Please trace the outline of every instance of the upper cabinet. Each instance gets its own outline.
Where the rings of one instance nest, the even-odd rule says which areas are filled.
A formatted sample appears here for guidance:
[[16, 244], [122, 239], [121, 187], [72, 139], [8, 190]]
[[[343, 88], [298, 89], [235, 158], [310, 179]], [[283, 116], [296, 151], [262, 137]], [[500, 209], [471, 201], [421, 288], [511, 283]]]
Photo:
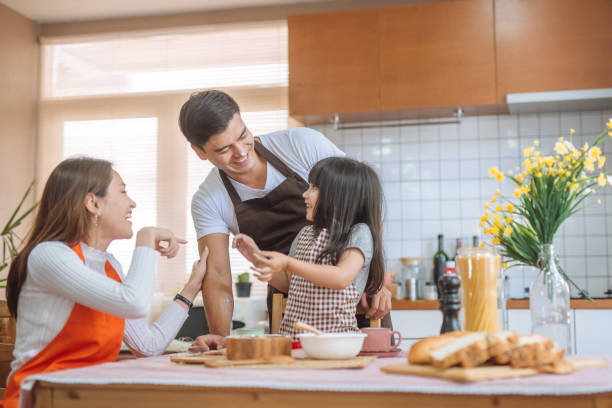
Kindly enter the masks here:
[[495, 28], [497, 52], [498, 90], [498, 103], [505, 103], [506, 94], [514, 93], [601, 88], [612, 88], [612, 30], [609, 25], [612, 14], [612, 1], [608, 0], [495, 0]]
[[376, 8], [363, 10], [334, 12], [294, 16], [288, 17], [289, 37], [289, 97], [290, 115], [296, 117], [304, 115], [328, 114], [338, 112], [368, 112], [380, 110], [378, 59], [378, 21]]
[[382, 110], [392, 110], [483, 105], [495, 104], [496, 98], [495, 67], [494, 16], [492, 0], [461, 0], [463, 1], [429, 3], [383, 8], [379, 11], [381, 106]]

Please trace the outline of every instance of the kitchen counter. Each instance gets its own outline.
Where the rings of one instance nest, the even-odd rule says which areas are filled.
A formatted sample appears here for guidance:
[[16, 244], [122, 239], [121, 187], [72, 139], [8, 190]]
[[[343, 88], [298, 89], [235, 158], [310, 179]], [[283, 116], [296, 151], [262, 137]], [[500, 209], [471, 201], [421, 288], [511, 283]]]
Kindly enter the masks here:
[[[439, 301], [423, 300], [417, 300], [413, 301], [407, 300], [392, 300], [392, 310], [439, 310]], [[612, 309], [612, 299], [596, 299], [592, 302], [585, 299], [571, 299], [571, 309]], [[507, 309], [529, 309], [529, 299], [511, 299], [507, 301]]]
[[168, 355], [110, 363], [29, 377], [27, 382], [34, 382], [34, 407], [54, 408], [75, 406], [129, 408], [145, 407], [149, 408], [202, 405], [203, 400], [207, 406], [260, 407], [273, 408], [327, 406], [354, 408], [423, 406], [492, 407], [496, 406], [545, 407], [609, 406], [612, 402], [612, 367], [576, 371], [569, 375], [541, 375], [467, 383], [460, 383], [434, 378], [387, 374], [380, 370], [381, 366], [405, 363], [407, 357], [379, 358], [362, 369], [301, 370], [297, 369], [223, 369], [207, 368], [200, 365], [182, 365], [171, 363]]

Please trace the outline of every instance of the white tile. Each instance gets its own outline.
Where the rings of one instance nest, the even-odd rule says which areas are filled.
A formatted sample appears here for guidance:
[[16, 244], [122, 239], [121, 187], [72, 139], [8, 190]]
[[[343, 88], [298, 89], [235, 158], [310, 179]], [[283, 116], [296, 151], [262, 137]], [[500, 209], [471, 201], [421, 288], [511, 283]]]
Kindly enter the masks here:
[[585, 246], [584, 237], [579, 237], [567, 236], [565, 239], [565, 255], [570, 256], [584, 256], [586, 251]]
[[598, 111], [591, 111], [589, 112], [581, 112], [580, 115], [582, 128], [580, 133], [588, 135], [598, 136], [603, 129], [605, 125], [605, 121], [602, 121], [601, 113]]
[[386, 144], [396, 144], [400, 143], [401, 139], [401, 127], [390, 127], [382, 128], [381, 143]]
[[523, 115], [519, 115], [519, 134], [522, 136], [532, 136], [539, 135], [539, 119], [537, 114], [527, 114]]
[[420, 186], [421, 192], [421, 199], [426, 200], [436, 200], [440, 199], [440, 181], [423, 181]]
[[416, 200], [420, 199], [421, 192], [420, 188], [420, 184], [417, 180], [417, 182], [403, 182], [399, 185], [402, 187], [398, 189], [401, 195], [401, 200]]
[[365, 144], [381, 144], [382, 138], [382, 131], [381, 133], [382, 128], [365, 128], [361, 130], [362, 136], [362, 142]]
[[422, 239], [431, 239], [436, 238], [439, 233], [441, 233], [441, 222], [438, 220], [422, 220]]
[[475, 159], [479, 159], [479, 142], [475, 140], [467, 140], [460, 143], [460, 160]]
[[544, 136], [546, 135], [550, 135], [558, 137], [566, 132], [561, 132], [560, 125], [561, 127], [561, 121], [559, 113], [544, 113], [540, 115], [540, 135]]
[[383, 191], [385, 199], [389, 201], [402, 200], [401, 189], [401, 182], [389, 182], [387, 183], [383, 183]]
[[586, 286], [590, 296], [595, 297], [600, 297], [604, 296], [604, 292], [608, 289], [608, 279], [605, 277], [600, 277], [594, 278], [588, 277]]
[[402, 201], [402, 218], [405, 220], [419, 220], [422, 218], [421, 213], [421, 201], [413, 200], [408, 201]]
[[455, 141], [459, 139], [459, 126], [461, 125], [455, 124], [443, 124], [439, 126], [440, 142], [445, 143], [451, 141]]
[[480, 192], [479, 190], [480, 184], [478, 180], [470, 180], [464, 179], [460, 181], [460, 189], [461, 199], [472, 199], [480, 197]]
[[390, 221], [383, 224], [383, 238], [386, 242], [386, 240], [402, 240], [402, 223]]
[[360, 145], [363, 143], [362, 138], [361, 129], [346, 129], [342, 131], [343, 133], [343, 137], [344, 145]]
[[587, 263], [587, 267], [586, 274], [589, 280], [593, 277], [598, 277], [607, 276], [607, 260], [605, 256], [586, 256]]
[[516, 138], [518, 135], [518, 117], [515, 115], [511, 116], [501, 116], [499, 119], [499, 135], [502, 140], [505, 138]]
[[501, 140], [499, 148], [500, 156], [501, 158], [508, 157], [517, 157], [517, 158], [521, 156], [522, 152], [519, 148], [519, 139], [517, 138], [508, 137]]
[[388, 240], [383, 242], [383, 247], [387, 258], [396, 259], [400, 258], [402, 255], [402, 240]]
[[432, 200], [430, 201], [422, 201], [421, 215], [423, 220], [441, 220], [441, 208], [439, 200]]
[[417, 143], [402, 143], [400, 147], [401, 149], [401, 161], [418, 161], [420, 158], [420, 145]]
[[597, 234], [606, 235], [606, 218], [603, 216], [585, 216], [585, 226], [588, 234], [593, 235]]
[[[569, 235], [585, 235], [585, 221], [583, 216], [577, 215], [573, 215], [565, 221], [562, 225], [568, 232], [569, 230]], [[567, 246], [567, 241], [566, 244]]]
[[581, 133], [580, 118], [578, 112], [563, 112], [559, 115], [561, 115], [561, 128], [560, 130], [562, 134], [567, 134], [570, 129], [574, 129], [576, 132]]
[[409, 161], [407, 162], [405, 161], [400, 163], [400, 171], [402, 181], [420, 180], [420, 162], [414, 161]]
[[401, 154], [401, 144], [384, 144], [381, 149], [381, 160], [384, 162], [395, 162], [400, 161], [402, 157]]
[[440, 162], [440, 178], [443, 180], [451, 180], [460, 178], [459, 167], [459, 161], [455, 160], [444, 160]]
[[496, 139], [499, 137], [498, 124], [497, 116], [483, 116], [479, 118], [478, 125], [479, 137], [481, 140], [490, 139]]
[[586, 256], [603, 256], [607, 255], [607, 241], [606, 236], [596, 235], [586, 235]]
[[479, 144], [479, 158], [498, 158], [500, 154], [499, 150], [499, 146], [497, 140], [481, 140]]
[[362, 154], [363, 160], [367, 163], [381, 163], [381, 149], [380, 145], [363, 145], [363, 149]]
[[418, 125], [419, 131], [420, 141], [423, 143], [435, 142], [439, 142], [439, 125]]
[[446, 141], [440, 144], [440, 160], [455, 160], [459, 159], [459, 142], [455, 141]]
[[386, 200], [384, 208], [384, 221], [391, 220], [402, 220], [402, 201], [390, 201]]
[[421, 162], [420, 166], [421, 180], [440, 180], [440, 166], [439, 162], [435, 161], [432, 162], [429, 161], [425, 162]]
[[404, 240], [403, 243], [402, 248], [403, 256], [410, 257], [420, 257], [422, 253], [422, 248], [421, 241], [419, 240]]
[[441, 201], [441, 207], [442, 219], [461, 219], [461, 201], [457, 199], [449, 199]]
[[362, 159], [362, 149], [361, 145], [345, 145], [343, 149], [343, 150], [349, 158], [353, 158], [353, 159], [361, 161]]
[[[462, 233], [461, 228], [461, 220], [442, 220], [442, 230], [445, 236], [452, 237], [461, 237]], [[449, 256], [453, 256], [457, 252], [453, 251], [453, 255], [449, 254]]]
[[421, 161], [437, 161], [439, 158], [439, 143], [432, 143], [426, 142], [428, 143], [422, 143], [419, 145], [420, 157]]
[[404, 240], [421, 239], [421, 222], [420, 218], [419, 220], [410, 220], [401, 222], [402, 228], [402, 236]]
[[441, 191], [441, 198], [445, 200], [450, 199], [456, 199], [460, 197], [460, 193], [459, 184], [457, 180], [451, 180], [447, 181], [443, 180], [440, 185]]
[[461, 124], [459, 126], [459, 138], [462, 142], [468, 140], [478, 139], [478, 117], [464, 117]]
[[[482, 202], [479, 200], [469, 199], [465, 199], [461, 201], [461, 212], [462, 218], [472, 218], [478, 220], [484, 212], [481, 208], [482, 208]], [[477, 225], [477, 220], [476, 222]]]
[[418, 131], [418, 127], [414, 126], [404, 126], [400, 128], [400, 137], [402, 142], [413, 143], [419, 143], [420, 141], [419, 133]]
[[577, 277], [586, 277], [586, 259], [583, 257], [579, 257], [571, 256], [565, 258], [565, 265], [564, 269], [572, 278]]
[[481, 175], [479, 167], [479, 160], [462, 160], [460, 163], [460, 176], [462, 180], [471, 179], [478, 179]]
[[400, 181], [400, 163], [385, 163], [381, 165], [382, 171], [382, 182], [387, 182]]

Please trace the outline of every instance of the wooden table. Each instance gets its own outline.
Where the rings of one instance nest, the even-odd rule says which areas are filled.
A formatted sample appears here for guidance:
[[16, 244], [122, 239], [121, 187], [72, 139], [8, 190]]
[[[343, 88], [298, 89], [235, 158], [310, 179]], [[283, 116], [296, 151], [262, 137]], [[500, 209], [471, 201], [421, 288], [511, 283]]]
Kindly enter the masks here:
[[[541, 376], [463, 384], [428, 378], [387, 374], [380, 372], [380, 366], [404, 362], [403, 358], [378, 359], [362, 370], [287, 370], [209, 369], [198, 366], [172, 366], [167, 356], [145, 359], [129, 360], [82, 369], [50, 374], [36, 382], [34, 388], [35, 407], [53, 408], [74, 407], [152, 408], [183, 407], [252, 407], [315, 408], [324, 407], [369, 408], [450, 406], [454, 408], [504, 407], [571, 408], [581, 407], [612, 408], [612, 367], [590, 373], [601, 392], [581, 394], [594, 381], [584, 374], [573, 377], [559, 376]], [[530, 387], [546, 387], [548, 383], [552, 389], [550, 395], [515, 395], [517, 390], [524, 389], [529, 393]], [[105, 381], [131, 381], [136, 383], [130, 384], [109, 383], [96, 384], [95, 378]], [[476, 387], [491, 387], [491, 394], [485, 389], [476, 393]], [[575, 382], [579, 395], [567, 387]], [[247, 385], [258, 380], [263, 383], [254, 387]], [[167, 384], [142, 383], [147, 381], [163, 382]], [[67, 381], [78, 382], [71, 384], [61, 383]], [[559, 392], [567, 395], [551, 395]], [[209, 384], [194, 384], [199, 381]], [[305, 391], [304, 386], [313, 388]], [[329, 390], [337, 386], [338, 390]]]

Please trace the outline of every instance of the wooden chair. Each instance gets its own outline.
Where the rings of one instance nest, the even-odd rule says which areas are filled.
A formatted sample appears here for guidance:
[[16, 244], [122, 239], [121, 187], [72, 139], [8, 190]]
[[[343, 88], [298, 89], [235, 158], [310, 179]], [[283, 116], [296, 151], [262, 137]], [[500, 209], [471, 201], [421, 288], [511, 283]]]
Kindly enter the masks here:
[[5, 300], [0, 300], [0, 398], [2, 398], [4, 394], [7, 378], [10, 372], [10, 364], [13, 359], [13, 353], [15, 338], [15, 319], [10, 314]]
[[285, 309], [287, 301], [287, 298], [284, 297], [282, 293], [274, 293], [272, 299], [271, 324], [270, 330], [270, 334], [278, 334], [279, 332], [282, 319]]

